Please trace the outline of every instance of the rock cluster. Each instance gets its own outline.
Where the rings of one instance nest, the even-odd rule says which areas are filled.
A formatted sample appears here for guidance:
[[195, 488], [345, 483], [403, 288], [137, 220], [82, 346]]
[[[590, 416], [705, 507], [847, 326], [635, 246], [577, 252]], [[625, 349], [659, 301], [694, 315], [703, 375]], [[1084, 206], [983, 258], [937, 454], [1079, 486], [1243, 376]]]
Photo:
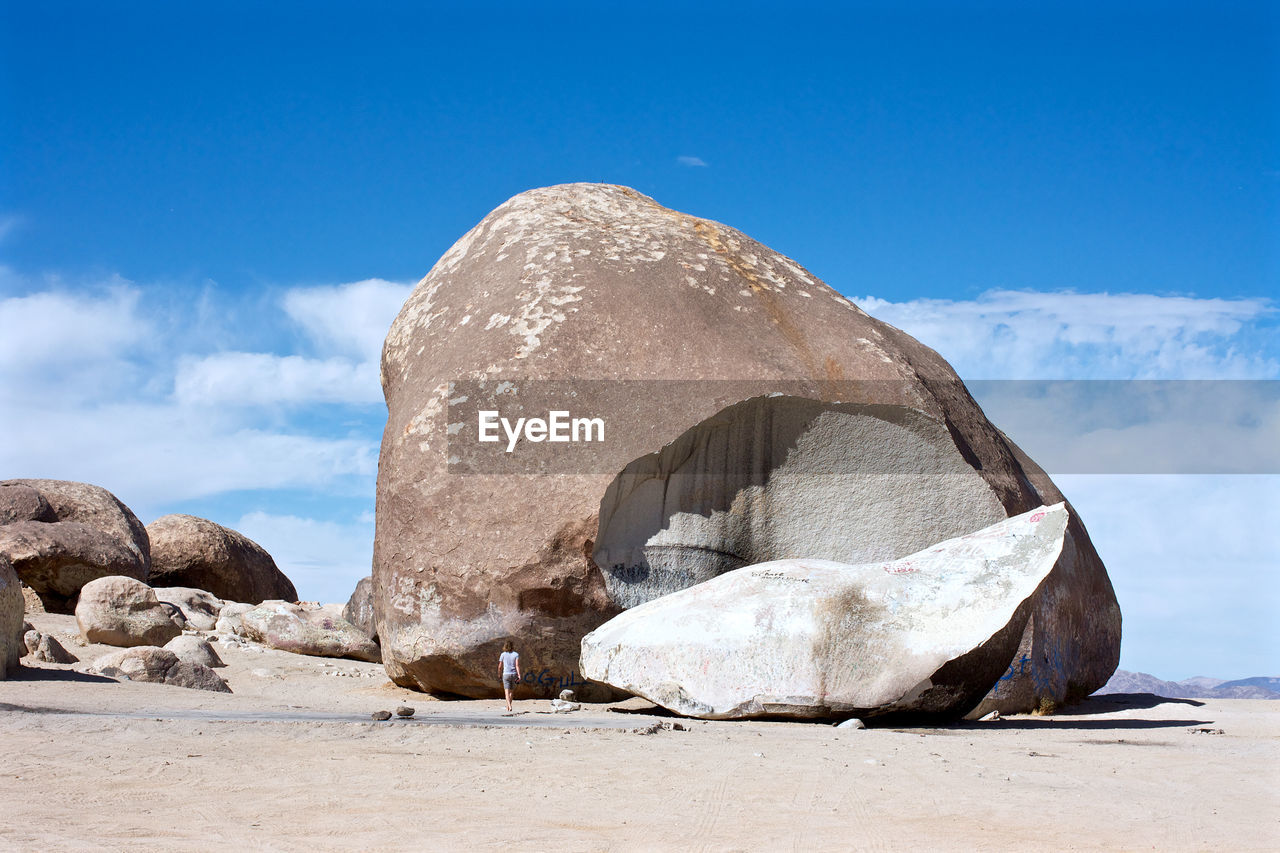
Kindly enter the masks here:
[[307, 655], [341, 658], [350, 658], [371, 662], [381, 662], [381, 654], [377, 645], [351, 624], [320, 609], [308, 609], [298, 605], [280, 601], [268, 601], [240, 615], [241, 635], [272, 648]]
[[[797, 264], [730, 227], [670, 210], [623, 186], [573, 184], [523, 192], [496, 209], [451, 248], [411, 293], [385, 340], [381, 375], [389, 413], [379, 464], [372, 598], [388, 673], [398, 685], [476, 697], [500, 696], [494, 662], [505, 640], [515, 641], [525, 671], [546, 675], [519, 687], [517, 697], [551, 696], [571, 682], [587, 701], [613, 693], [579, 681], [579, 639], [624, 609], [762, 560], [817, 557], [852, 564], [894, 560], [1063, 498], [1050, 480], [988, 420], [943, 358], [899, 330], [872, 318]], [[1031, 602], [1017, 659], [1028, 659], [998, 683], [1016, 703], [1086, 694], [1104, 683], [1118, 662], [1120, 615], [1109, 580], [1078, 517], [1071, 513], [1059, 566]], [[513, 417], [558, 409], [602, 419], [605, 440], [568, 457], [569, 445], [480, 446], [477, 401]]]
[[106, 655], [97, 659], [88, 667], [91, 672], [110, 677], [226, 693], [233, 692], [221, 677], [206, 665], [183, 660], [171, 650], [154, 646], [138, 646]]

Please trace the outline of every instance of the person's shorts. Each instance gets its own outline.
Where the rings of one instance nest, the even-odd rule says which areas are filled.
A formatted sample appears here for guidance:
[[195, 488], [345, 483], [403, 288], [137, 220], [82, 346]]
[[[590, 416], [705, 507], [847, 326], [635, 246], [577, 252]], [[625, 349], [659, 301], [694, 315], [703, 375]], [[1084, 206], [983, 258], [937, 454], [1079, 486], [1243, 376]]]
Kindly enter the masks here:
[[519, 677], [514, 673], [504, 673], [502, 678], [504, 689], [513, 689], [519, 684]]

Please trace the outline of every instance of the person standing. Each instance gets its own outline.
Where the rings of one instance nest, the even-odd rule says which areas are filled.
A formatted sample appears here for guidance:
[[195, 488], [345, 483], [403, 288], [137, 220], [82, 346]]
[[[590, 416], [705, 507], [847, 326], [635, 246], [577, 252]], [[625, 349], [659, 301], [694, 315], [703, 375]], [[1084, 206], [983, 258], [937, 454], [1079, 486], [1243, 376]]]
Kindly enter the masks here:
[[514, 651], [514, 646], [512, 640], [507, 640], [503, 646], [503, 650], [500, 656], [501, 678], [504, 689], [507, 711], [512, 712], [512, 691], [522, 678], [519, 660], [519, 653]]

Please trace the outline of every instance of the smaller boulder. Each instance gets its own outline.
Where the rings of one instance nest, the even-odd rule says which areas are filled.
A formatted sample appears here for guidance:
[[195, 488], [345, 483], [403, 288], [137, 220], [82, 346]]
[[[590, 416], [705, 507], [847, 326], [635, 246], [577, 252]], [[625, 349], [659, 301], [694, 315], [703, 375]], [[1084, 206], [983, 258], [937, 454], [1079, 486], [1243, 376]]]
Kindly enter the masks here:
[[382, 710], [371, 713], [371, 718], [376, 721], [387, 721], [391, 719], [392, 715], [389, 711]]
[[173, 651], [155, 646], [139, 646], [106, 655], [94, 661], [89, 668], [90, 672], [110, 677], [142, 682], [166, 684], [193, 689], [201, 689], [216, 692], [232, 692], [225, 682], [207, 666], [180, 660]]
[[79, 662], [79, 658], [67, 651], [55, 637], [49, 634], [42, 634], [31, 656], [38, 661], [57, 664], [71, 664]]
[[414, 708], [407, 706], [399, 706], [396, 710], [396, 715], [403, 718], [410, 718], [414, 716], [415, 712]]
[[32, 627], [23, 634], [23, 641], [25, 648], [24, 656], [34, 654], [38, 648], [43, 635]]
[[328, 657], [351, 658], [372, 662], [382, 662], [379, 647], [348, 622], [317, 609], [313, 610], [283, 601], [273, 601], [264, 603], [242, 615], [243, 636], [269, 647], [298, 654]]
[[175, 653], [180, 660], [192, 663], [198, 663], [211, 668], [221, 667], [226, 665], [207, 640], [194, 635], [181, 635], [168, 642], [164, 648]]
[[74, 613], [81, 633], [86, 642], [128, 647], [162, 645], [180, 634], [182, 630], [172, 619], [169, 611], [157, 598], [153, 590], [144, 583], [125, 576], [111, 576], [91, 581], [83, 586]]
[[341, 615], [345, 620], [353, 625], [368, 637], [377, 643], [378, 635], [373, 599], [373, 588], [372, 577], [368, 576], [359, 581], [345, 606]]
[[243, 615], [254, 609], [256, 605], [237, 602], [228, 602], [221, 610], [215, 625], [215, 629], [218, 634], [240, 637], [244, 636]]
[[181, 659], [166, 672], [164, 683], [169, 685], [192, 689], [197, 689], [215, 692], [232, 693], [231, 689], [221, 677], [205, 664]]
[[199, 631], [210, 631], [214, 629], [220, 613], [227, 602], [204, 590], [188, 587], [159, 587], [153, 589], [158, 599], [162, 602], [170, 603], [179, 608], [188, 625], [193, 629]]

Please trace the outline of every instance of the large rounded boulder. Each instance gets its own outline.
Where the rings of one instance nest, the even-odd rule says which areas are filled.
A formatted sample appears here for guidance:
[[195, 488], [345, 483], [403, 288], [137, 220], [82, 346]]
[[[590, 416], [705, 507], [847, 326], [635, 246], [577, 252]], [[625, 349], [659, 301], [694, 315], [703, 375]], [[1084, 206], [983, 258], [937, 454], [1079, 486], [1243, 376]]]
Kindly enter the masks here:
[[87, 642], [127, 647], [138, 646], [161, 646], [181, 634], [181, 629], [171, 615], [172, 611], [160, 601], [150, 587], [132, 578], [116, 576], [101, 578], [90, 582], [82, 588], [75, 610], [76, 621], [82, 636]]
[[146, 529], [131, 510], [106, 489], [86, 483], [39, 479], [0, 481], [0, 554], [8, 558], [20, 579], [38, 595], [46, 611], [70, 614], [81, 586], [99, 577], [119, 575], [146, 581], [150, 564], [150, 550]]
[[[988, 420], [949, 365], [934, 351], [866, 313], [795, 263], [730, 227], [670, 210], [624, 186], [574, 184], [528, 191], [501, 205], [454, 245], [416, 287], [390, 329], [383, 352], [382, 381], [389, 411], [379, 465], [373, 581], [377, 625], [389, 676], [400, 685], [476, 697], [501, 695], [496, 659], [505, 640], [515, 641], [526, 677], [516, 694], [552, 696], [569, 685], [586, 699], [610, 694], [602, 685], [580, 683], [579, 640], [625, 609], [740, 567], [769, 560], [804, 558], [855, 564], [897, 559], [1059, 499], [1050, 482], [1029, 475], [1011, 444]], [[1118, 661], [1120, 615], [1111, 585], [1074, 512], [1061, 560], [1029, 605], [1024, 634], [1040, 667], [1035, 684], [1062, 694], [1086, 692], [1104, 684]]]
[[146, 527], [151, 543], [151, 582], [154, 587], [187, 587], [205, 591], [220, 599], [256, 604], [273, 599], [297, 601], [297, 593], [293, 584], [278, 568], [268, 552], [243, 534], [209, 520], [185, 514], [170, 514], [156, 520]]

